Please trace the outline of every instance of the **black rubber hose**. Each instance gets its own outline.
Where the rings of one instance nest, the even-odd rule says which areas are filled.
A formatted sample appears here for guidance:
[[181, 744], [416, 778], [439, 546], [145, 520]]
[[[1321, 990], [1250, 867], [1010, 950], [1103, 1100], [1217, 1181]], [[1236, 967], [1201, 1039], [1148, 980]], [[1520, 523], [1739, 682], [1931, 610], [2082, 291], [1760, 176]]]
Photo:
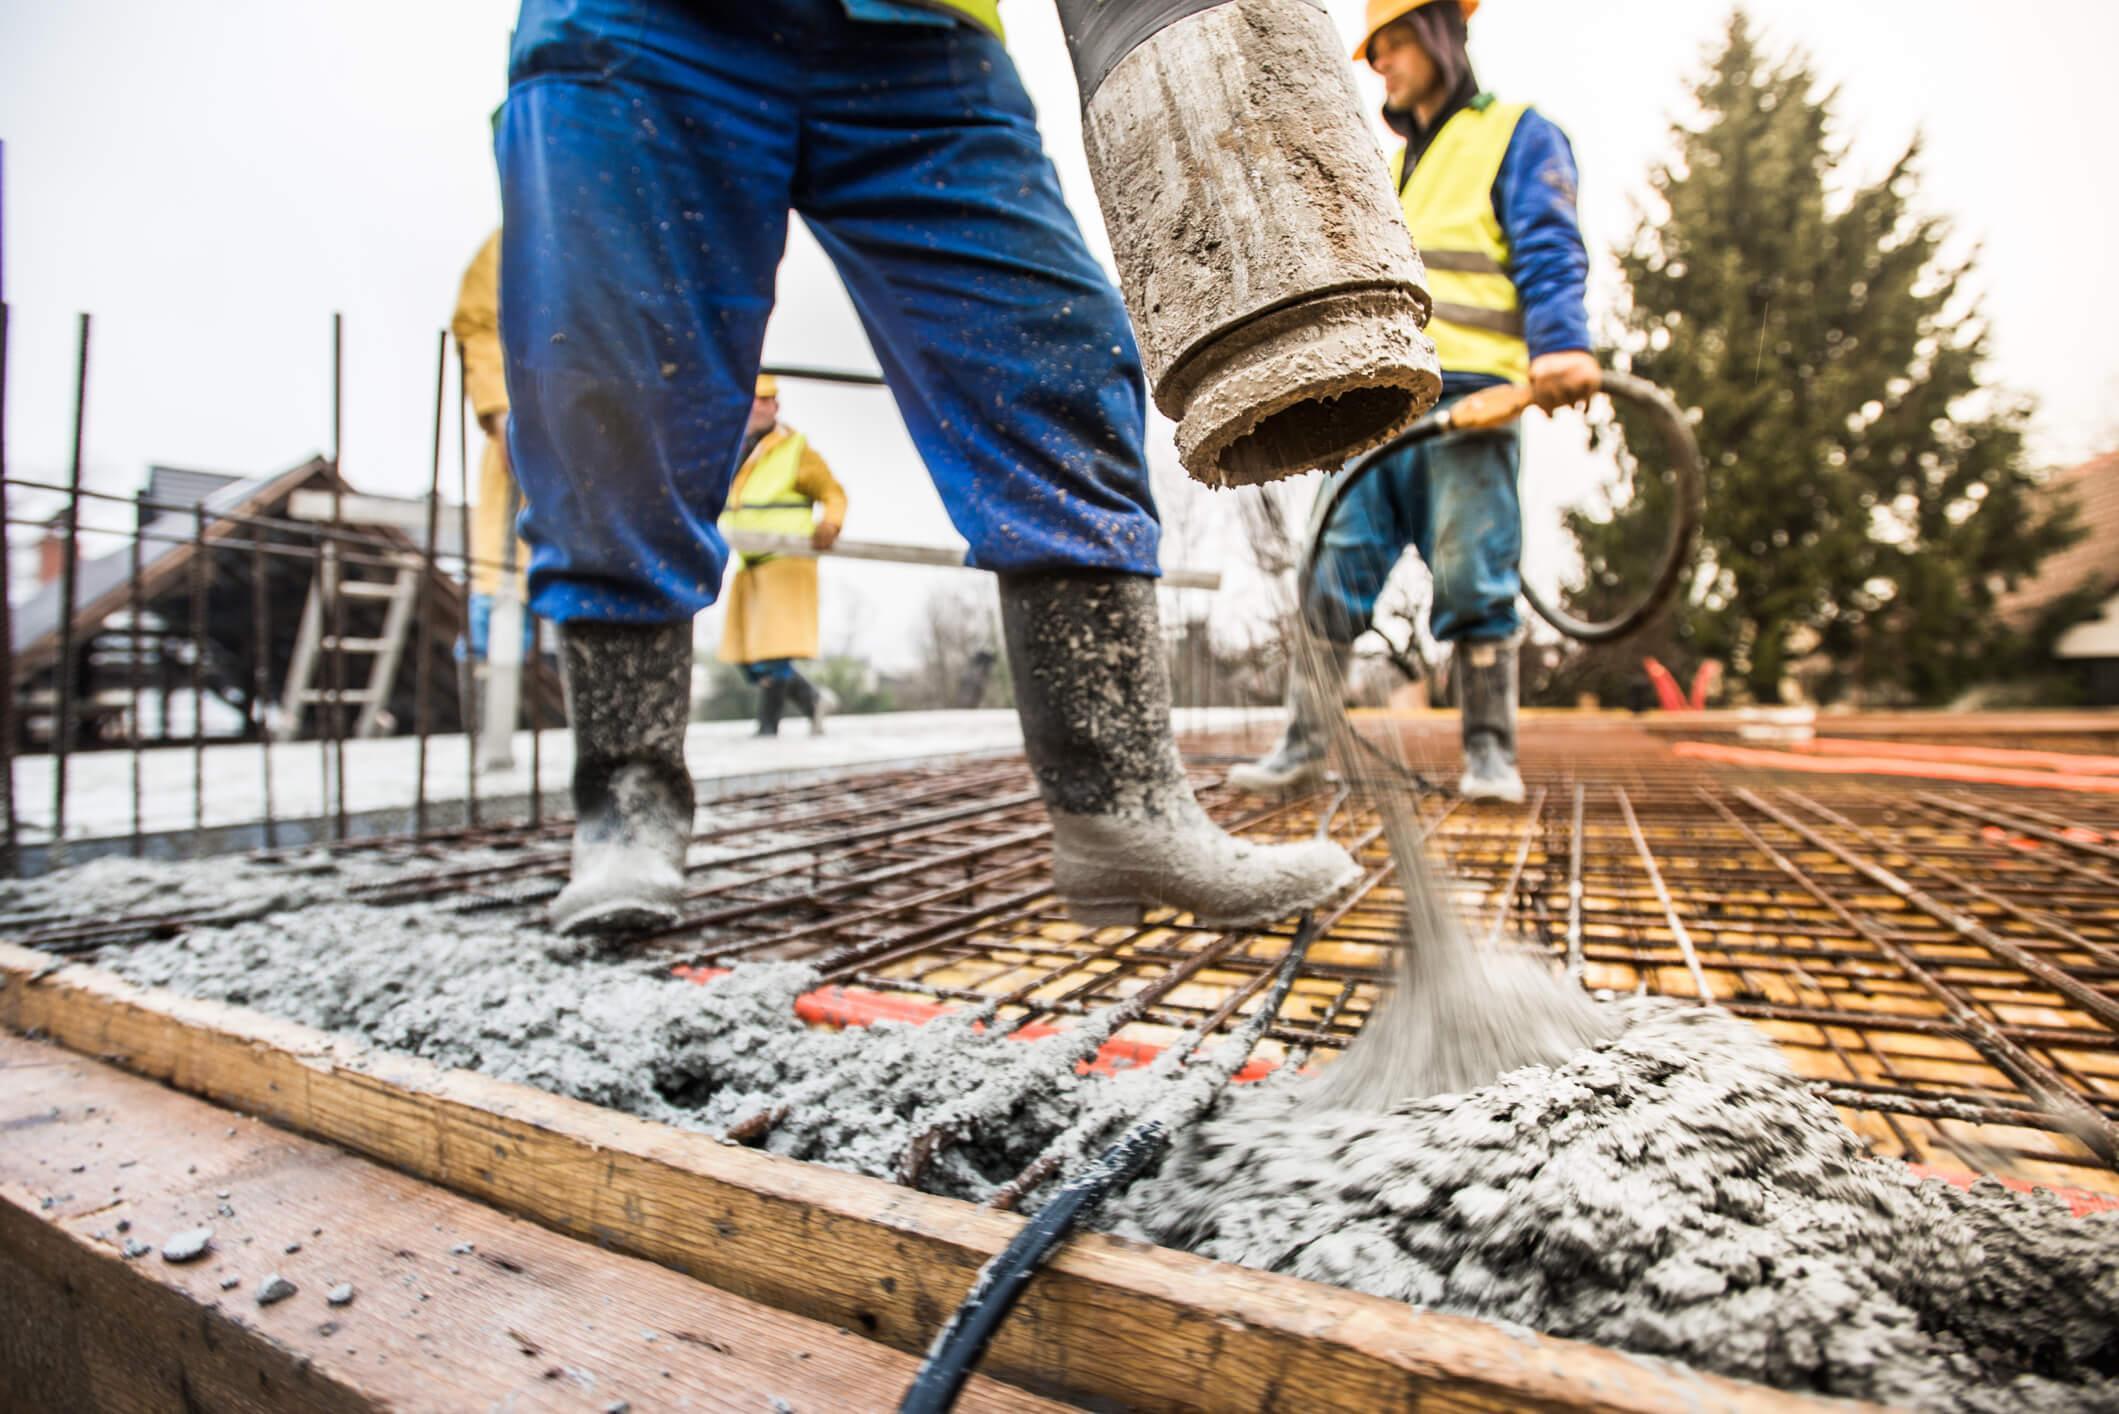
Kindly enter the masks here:
[[[1522, 595], [1540, 617], [1564, 635], [1584, 643], [1602, 644], [1618, 641], [1639, 630], [1662, 611], [1692, 565], [1694, 547], [1704, 509], [1704, 469], [1698, 445], [1685, 414], [1661, 387], [1628, 373], [1604, 371], [1601, 391], [1648, 414], [1659, 430], [1676, 481], [1674, 509], [1657, 572], [1646, 595], [1622, 613], [1601, 622], [1581, 619], [1546, 601], [1527, 581], [1522, 584]], [[1427, 414], [1390, 441], [1362, 456], [1326, 487], [1327, 502], [1322, 516], [1314, 521], [1321, 529], [1306, 549], [1297, 579], [1302, 603], [1306, 604], [1315, 566], [1316, 549], [1339, 504], [1354, 486], [1387, 456], [1410, 445], [1432, 439], [1450, 430], [1446, 410]]]
[[[1055, 0], [1078, 81], [1084, 109], [1109, 72], [1133, 49], [1173, 23], [1231, 0]], [[1287, 0], [1323, 9], [1317, 0]]]
[[1006, 1249], [983, 1268], [972, 1288], [930, 1348], [929, 1354], [899, 1406], [900, 1414], [936, 1414], [951, 1409], [981, 1356], [1032, 1278], [1065, 1239], [1081, 1216], [1097, 1207], [1112, 1188], [1128, 1180], [1160, 1152], [1169, 1136], [1161, 1123], [1153, 1118], [1140, 1122], [1055, 1195], [1019, 1233]]

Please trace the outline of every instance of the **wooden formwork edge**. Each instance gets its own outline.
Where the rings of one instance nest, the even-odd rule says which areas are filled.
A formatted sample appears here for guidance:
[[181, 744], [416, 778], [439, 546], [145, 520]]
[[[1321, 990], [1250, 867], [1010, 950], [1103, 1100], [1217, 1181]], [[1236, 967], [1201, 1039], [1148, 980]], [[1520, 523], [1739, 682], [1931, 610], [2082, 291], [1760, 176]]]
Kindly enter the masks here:
[[[732, 1293], [914, 1350], [924, 1347], [987, 1260], [1007, 1244], [1023, 1220], [885, 1182], [744, 1148], [533, 1089], [358, 1044], [243, 1008], [135, 986], [103, 970], [0, 942], [0, 1023], [342, 1147], [559, 1231], [663, 1264]], [[981, 1368], [1027, 1389], [1148, 1409], [1566, 1409], [1607, 1411], [1799, 1410], [1825, 1403], [1573, 1341], [1550, 1338], [1091, 1233], [1077, 1238], [1029, 1288]]]

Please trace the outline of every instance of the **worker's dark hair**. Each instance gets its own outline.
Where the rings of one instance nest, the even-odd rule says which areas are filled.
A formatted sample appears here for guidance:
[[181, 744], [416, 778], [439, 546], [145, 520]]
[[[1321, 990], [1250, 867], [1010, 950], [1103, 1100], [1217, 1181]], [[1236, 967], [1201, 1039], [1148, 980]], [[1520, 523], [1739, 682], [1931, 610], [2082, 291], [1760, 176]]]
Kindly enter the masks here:
[[1431, 0], [1393, 23], [1406, 27], [1437, 68], [1446, 92], [1453, 95], [1478, 92], [1467, 48], [1468, 32], [1462, 5], [1453, 0]]

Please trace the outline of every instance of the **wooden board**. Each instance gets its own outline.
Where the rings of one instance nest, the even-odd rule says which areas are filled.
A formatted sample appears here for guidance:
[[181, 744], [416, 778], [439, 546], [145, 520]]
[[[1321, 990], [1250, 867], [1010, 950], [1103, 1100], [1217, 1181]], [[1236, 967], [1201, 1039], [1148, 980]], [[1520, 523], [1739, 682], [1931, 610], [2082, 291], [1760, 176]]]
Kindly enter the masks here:
[[[58, 1410], [195, 1407], [528, 1409], [689, 1408], [728, 1410], [873, 1408], [911, 1380], [915, 1358], [826, 1325], [719, 1292], [644, 1261], [602, 1251], [362, 1160], [43, 1043], [0, 1035], [0, 1405]], [[1063, 1407], [982, 1377], [967, 1389], [962, 1408], [1026, 1413]], [[213, 1229], [213, 1250], [187, 1265], [163, 1261], [158, 1248], [169, 1235], [205, 1224]], [[272, 1272], [296, 1284], [295, 1295], [262, 1307], [255, 1293]], [[354, 1287], [351, 1303], [331, 1307], [326, 1293], [343, 1281]], [[157, 1249], [127, 1259], [132, 1240]]]
[[[0, 943], [0, 1022], [358, 1153], [564, 1232], [674, 1268], [731, 1293], [863, 1334], [904, 1350], [923, 1349], [985, 1262], [1019, 1230], [1021, 1219], [883, 1182], [750, 1150], [512, 1084], [343, 1041], [254, 1011], [133, 986], [106, 972]], [[983, 1368], [1017, 1386], [1150, 1409], [1779, 1410], [1821, 1407], [1816, 1402], [1588, 1345], [1506, 1331], [1497, 1326], [1093, 1234], [1077, 1238], [1033, 1284], [997, 1339]]]

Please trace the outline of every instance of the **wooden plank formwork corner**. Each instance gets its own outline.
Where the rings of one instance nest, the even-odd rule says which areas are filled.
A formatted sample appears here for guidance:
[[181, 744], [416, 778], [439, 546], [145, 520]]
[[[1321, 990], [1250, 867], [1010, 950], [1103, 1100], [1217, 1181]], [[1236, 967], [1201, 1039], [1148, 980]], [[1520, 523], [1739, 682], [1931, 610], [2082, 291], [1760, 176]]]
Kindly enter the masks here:
[[[526, 1087], [360, 1045], [247, 1009], [135, 986], [105, 971], [0, 942], [0, 1024], [325, 1142], [568, 1235], [658, 1263], [732, 1294], [913, 1352], [924, 1348], [986, 1262], [1020, 1230], [1021, 1217], [726, 1143]], [[1074, 1239], [1031, 1285], [982, 1364], [987, 1373], [1030, 1391], [1146, 1409], [1211, 1409], [1749, 1411], [1845, 1408], [1578, 1342], [1545, 1337], [1097, 1234]]]

